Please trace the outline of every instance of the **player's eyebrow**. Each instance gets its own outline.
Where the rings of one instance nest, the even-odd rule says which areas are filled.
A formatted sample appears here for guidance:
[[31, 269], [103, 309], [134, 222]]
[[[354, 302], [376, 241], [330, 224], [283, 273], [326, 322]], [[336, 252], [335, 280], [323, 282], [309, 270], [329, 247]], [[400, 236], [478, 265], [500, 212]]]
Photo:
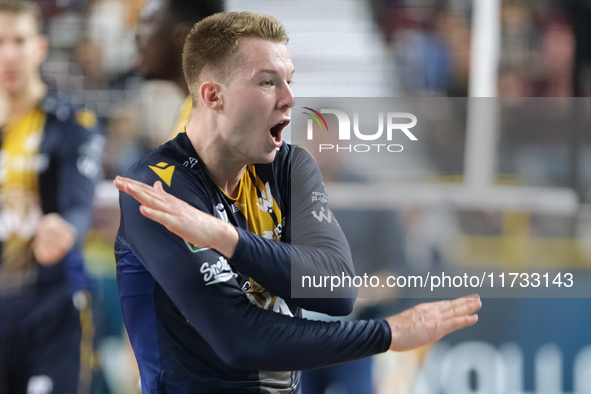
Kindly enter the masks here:
[[[276, 75], [280, 73], [277, 70], [273, 69], [260, 69], [262, 70], [257, 71], [257, 75], [259, 73], [267, 73], [274, 74]], [[295, 71], [295, 68], [293, 68], [291, 72], [289, 74], [290, 77], [294, 75]]]

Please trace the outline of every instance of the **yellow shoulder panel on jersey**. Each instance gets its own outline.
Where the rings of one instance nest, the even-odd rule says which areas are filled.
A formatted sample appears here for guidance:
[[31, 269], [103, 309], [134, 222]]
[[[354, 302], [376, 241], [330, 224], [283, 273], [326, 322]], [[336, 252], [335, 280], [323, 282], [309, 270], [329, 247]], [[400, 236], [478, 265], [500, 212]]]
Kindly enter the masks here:
[[75, 117], [77, 122], [81, 125], [88, 129], [95, 127], [97, 123], [97, 119], [95, 114], [92, 112], [86, 109], [81, 109], [76, 112]]
[[170, 188], [171, 185], [171, 181], [175, 168], [175, 166], [164, 162], [160, 162], [155, 166], [149, 166], [149, 168], [153, 170]]

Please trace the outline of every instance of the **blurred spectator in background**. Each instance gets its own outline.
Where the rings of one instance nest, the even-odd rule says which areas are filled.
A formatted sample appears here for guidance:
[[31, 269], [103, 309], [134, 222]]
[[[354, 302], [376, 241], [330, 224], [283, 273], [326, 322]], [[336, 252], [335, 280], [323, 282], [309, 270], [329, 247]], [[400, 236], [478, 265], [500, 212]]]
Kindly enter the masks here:
[[49, 92], [41, 78], [39, 68], [47, 53], [48, 43], [40, 34], [41, 24], [37, 8], [29, 3], [8, 1], [0, 3], [0, 93], [6, 105], [0, 123], [2, 132], [0, 182], [0, 392], [13, 394], [90, 393], [93, 371], [97, 364], [93, 349], [94, 328], [91, 307], [91, 284], [83, 264], [81, 247], [90, 223], [95, 184], [99, 176], [104, 142], [94, 113], [66, 102], [58, 95]]
[[107, 142], [105, 161], [111, 163], [105, 166], [108, 168], [107, 178], [113, 178], [115, 175], [124, 173], [134, 162], [137, 158], [142, 156], [144, 152], [141, 145], [137, 142], [137, 115], [130, 107], [122, 106], [113, 110], [108, 121], [109, 134], [117, 135], [117, 140], [113, 139]]
[[409, 95], [432, 96], [466, 96], [467, 92], [470, 60], [470, 38], [469, 14], [463, 9], [454, 8], [446, 2], [387, 1], [380, 5], [374, 4], [378, 23], [383, 29], [386, 39], [390, 44], [394, 53], [395, 68], [402, 82], [403, 93]]
[[102, 48], [99, 43], [87, 37], [83, 37], [78, 41], [73, 49], [72, 58], [72, 63], [78, 66], [80, 74], [83, 76], [82, 88], [86, 90], [95, 89], [106, 89], [108, 85], [107, 75], [103, 67], [103, 59]]
[[575, 40], [573, 24], [570, 20], [568, 10], [564, 7], [542, 7], [534, 8], [520, 2], [512, 1], [503, 5], [502, 14], [502, 47], [499, 72], [499, 97], [573, 97], [573, 77], [575, 57]]
[[575, 39], [571, 25], [572, 25], [560, 11], [556, 10], [549, 10], [544, 18], [541, 36], [541, 54], [543, 69], [543, 80], [536, 95], [551, 97], [570, 97], [574, 94], [572, 86], [573, 78], [575, 46]]
[[436, 14], [435, 27], [435, 33], [442, 37], [451, 59], [452, 69], [451, 77], [447, 88], [446, 95], [452, 97], [466, 97], [468, 94], [468, 84], [470, 69], [471, 45], [471, 32], [469, 18], [469, 14], [459, 10], [445, 9]]
[[146, 79], [154, 79], [170, 81], [176, 84], [186, 97], [181, 109], [178, 119], [172, 131], [172, 136], [182, 131], [189, 118], [191, 106], [189, 91], [182, 68], [182, 54], [185, 38], [195, 23], [212, 14], [224, 11], [224, 5], [223, 0], [148, 0], [140, 13], [140, 18], [136, 32], [136, 40], [138, 52], [135, 67]]
[[[407, 95], [463, 97], [467, 96], [470, 66], [472, 2], [461, 0], [371, 0], [376, 20], [394, 54], [395, 71], [402, 82], [403, 93]], [[573, 78], [575, 47], [576, 43], [571, 15], [574, 2], [556, 1], [524, 2], [519, 0], [506, 0], [501, 2], [501, 29], [502, 39], [500, 52], [499, 85], [499, 96], [544, 97], [567, 97], [573, 95]]]

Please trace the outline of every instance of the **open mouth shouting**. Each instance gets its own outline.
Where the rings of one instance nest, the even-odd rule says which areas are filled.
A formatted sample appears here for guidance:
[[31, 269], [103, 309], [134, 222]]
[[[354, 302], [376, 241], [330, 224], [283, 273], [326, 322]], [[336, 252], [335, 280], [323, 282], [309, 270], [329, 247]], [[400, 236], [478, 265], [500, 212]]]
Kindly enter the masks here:
[[270, 134], [273, 140], [276, 147], [280, 147], [282, 143], [282, 130], [290, 123], [290, 119], [284, 119], [272, 127], [270, 129]]

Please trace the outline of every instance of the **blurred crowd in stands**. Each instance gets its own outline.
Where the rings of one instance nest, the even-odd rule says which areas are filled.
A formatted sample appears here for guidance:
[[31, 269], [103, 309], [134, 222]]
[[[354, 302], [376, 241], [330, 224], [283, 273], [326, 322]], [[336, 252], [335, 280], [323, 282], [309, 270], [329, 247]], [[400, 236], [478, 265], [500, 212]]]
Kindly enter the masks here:
[[[404, 93], [411, 95], [428, 95], [458, 97], [468, 96], [468, 76], [470, 71], [471, 9], [472, 2], [460, 0], [439, 1], [433, 0], [406, 1], [388, 0], [372, 0], [376, 20], [384, 34], [384, 38], [392, 48]], [[501, 40], [498, 97], [574, 97], [573, 82], [575, 51], [575, 22], [586, 14], [580, 9], [580, 15], [574, 15], [578, 11], [574, 1], [535, 1], [503, 0], [501, 4]]]
[[[105, 161], [105, 177], [109, 179], [125, 170], [139, 155], [161, 143], [167, 137], [176, 115], [176, 110], [183, 97], [174, 87], [162, 82], [144, 82], [133, 72], [134, 50], [134, 29], [143, 0], [40, 0], [51, 45], [50, 57], [43, 69], [47, 82], [63, 93], [72, 95], [97, 112], [108, 128], [109, 140]], [[382, 32], [386, 48], [392, 54], [394, 87], [393, 96], [433, 96], [466, 97], [470, 68], [471, 0], [368, 0], [368, 7], [372, 8], [376, 24]], [[502, 38], [499, 70], [498, 97], [566, 97], [589, 94], [589, 74], [584, 61], [575, 62], [576, 49], [574, 1], [537, 1], [503, 0], [502, 5]], [[575, 72], [579, 73], [576, 93], [574, 88]]]

